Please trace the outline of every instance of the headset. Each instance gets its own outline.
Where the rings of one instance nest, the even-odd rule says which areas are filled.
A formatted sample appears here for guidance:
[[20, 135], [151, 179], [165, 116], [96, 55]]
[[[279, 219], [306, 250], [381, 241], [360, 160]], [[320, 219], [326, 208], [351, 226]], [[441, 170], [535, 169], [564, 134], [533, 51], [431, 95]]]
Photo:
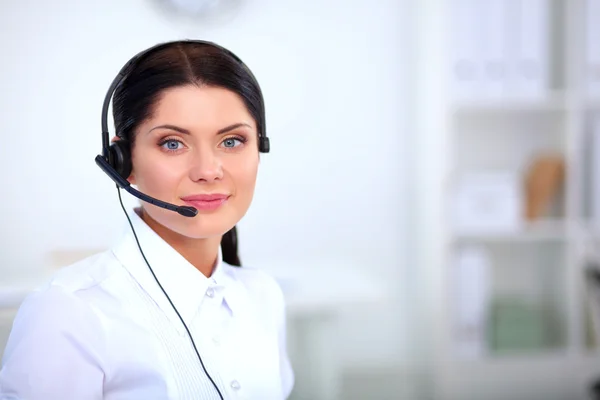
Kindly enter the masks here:
[[[121, 139], [109, 144], [108, 117], [108, 109], [115, 90], [123, 83], [132, 67], [141, 59], [154, 51], [169, 45], [193, 43], [211, 46], [224, 52], [236, 60], [249, 74], [258, 88], [261, 97], [260, 87], [250, 69], [232, 52], [214, 43], [200, 40], [182, 40], [170, 42], [161, 43], [140, 52], [130, 59], [121, 69], [112, 82], [104, 99], [102, 110], [102, 154], [97, 155], [95, 159], [96, 164], [116, 183], [120, 203], [132, 230], [138, 247], [145, 262], [163, 293], [166, 297], [182, 323], [186, 331], [204, 372], [212, 384], [219, 396], [223, 400], [223, 396], [213, 379], [207, 371], [188, 327], [156, 276], [144, 254], [128, 214], [123, 204], [119, 188], [123, 188], [131, 194], [141, 200], [159, 207], [176, 212], [184, 217], [195, 217], [199, 211], [195, 208], [188, 206], [180, 206], [157, 199], [132, 188], [127, 179], [132, 171], [131, 150], [129, 141], [118, 132], [115, 135]], [[266, 153], [270, 152], [270, 142], [266, 134], [264, 109], [261, 109], [262, 129], [258, 133], [259, 152]]]
[[[241, 59], [230, 51], [212, 42], [197, 40], [183, 40], [181, 41], [161, 43], [140, 52], [130, 59], [122, 68], [112, 82], [104, 99], [102, 110], [102, 154], [96, 155], [95, 162], [119, 187], [124, 189], [134, 196], [153, 205], [176, 212], [187, 217], [193, 217], [197, 215], [197, 209], [190, 206], [180, 206], [159, 200], [132, 188], [127, 180], [132, 170], [130, 143], [117, 131], [116, 135], [121, 139], [109, 145], [108, 118], [108, 109], [114, 92], [126, 79], [131, 68], [142, 58], [156, 50], [175, 44], [193, 43], [211, 46], [226, 53], [236, 60], [249, 74], [257, 87], [261, 96], [259, 84], [249, 68], [243, 63]], [[262, 129], [258, 132], [259, 152], [266, 153], [270, 152], [270, 141], [266, 134], [264, 109], [261, 109]]]

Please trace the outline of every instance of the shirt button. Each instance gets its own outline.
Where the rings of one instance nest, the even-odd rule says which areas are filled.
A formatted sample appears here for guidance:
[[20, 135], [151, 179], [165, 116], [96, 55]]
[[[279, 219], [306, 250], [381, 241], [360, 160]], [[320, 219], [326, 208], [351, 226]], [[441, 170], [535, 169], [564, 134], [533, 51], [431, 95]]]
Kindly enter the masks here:
[[212, 298], [213, 296], [214, 298], [214, 292], [213, 288], [209, 288], [206, 293], [207, 296]]
[[232, 389], [236, 390], [236, 391], [240, 389], [241, 387], [241, 386], [237, 380], [233, 380], [235, 381], [232, 381], [230, 385]]

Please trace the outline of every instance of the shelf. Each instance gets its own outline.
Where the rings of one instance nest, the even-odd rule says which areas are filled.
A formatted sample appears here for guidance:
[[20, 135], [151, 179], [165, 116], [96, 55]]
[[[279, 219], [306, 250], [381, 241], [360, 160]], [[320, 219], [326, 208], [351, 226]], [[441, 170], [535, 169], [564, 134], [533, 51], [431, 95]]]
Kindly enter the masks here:
[[557, 241], [566, 240], [568, 236], [564, 222], [559, 220], [547, 220], [528, 224], [524, 226], [523, 230], [512, 232], [471, 232], [467, 233], [457, 232], [453, 235], [454, 240], [459, 242], [470, 241], [481, 241], [488, 242], [492, 241], [507, 242], [534, 242]]
[[546, 98], [539, 99], [513, 98], [483, 98], [479, 99], [455, 101], [452, 105], [453, 111], [458, 113], [501, 112], [550, 112], [565, 111], [567, 107], [567, 96], [559, 92], [549, 94]]
[[[435, 169], [429, 177], [441, 183], [433, 192], [439, 199], [435, 213], [444, 210], [432, 245], [423, 250], [422, 259], [427, 259], [426, 249], [442, 247], [431, 260], [431, 270], [444, 293], [436, 303], [442, 321], [436, 330], [436, 337], [445, 347], [436, 354], [435, 397], [441, 400], [503, 400], [510, 399], [547, 400], [586, 399], [590, 383], [600, 379], [600, 345], [592, 351], [585, 351], [588, 339], [587, 288], [582, 281], [582, 270], [593, 257], [600, 254], [600, 223], [596, 228], [588, 222], [594, 191], [590, 181], [593, 169], [593, 156], [600, 150], [593, 148], [594, 120], [600, 113], [600, 93], [592, 94], [593, 82], [589, 76], [587, 28], [600, 20], [591, 21], [587, 1], [536, 1], [517, 20], [505, 23], [515, 10], [500, 2], [475, 10], [460, 2], [445, 10], [449, 29], [440, 30], [440, 42], [449, 47], [439, 69], [433, 69], [440, 61], [438, 54], [433, 54], [429, 63], [433, 72], [424, 74], [425, 83], [437, 79], [438, 75], [450, 73], [445, 92], [440, 90], [441, 102], [434, 102], [421, 116], [423, 126], [431, 130], [431, 137], [422, 144], [422, 155], [427, 158], [437, 140], [442, 146], [426, 160], [433, 160]], [[561, 177], [561, 183], [546, 206], [542, 220], [518, 224], [513, 229], [507, 220], [505, 230], [462, 230], [455, 202], [461, 193], [462, 177], [471, 173], [503, 171], [515, 173], [510, 185], [519, 185], [520, 192], [510, 196], [520, 199], [525, 210], [529, 192], [528, 178], [537, 157], [545, 154], [561, 155], [567, 162], [567, 170]], [[492, 323], [486, 320], [488, 353], [477, 359], [460, 359], [454, 334], [455, 315], [474, 315], [473, 304], [491, 310]], [[492, 76], [493, 55], [517, 43], [519, 33], [532, 34], [542, 28], [531, 43], [532, 54], [525, 64], [513, 55], [500, 61], [509, 63], [510, 82], [485, 81]], [[544, 80], [545, 90], [534, 92], [532, 86], [518, 87], [528, 62], [543, 65], [544, 76], [535, 75], [531, 84]], [[473, 219], [480, 210], [493, 210], [494, 193], [471, 204]], [[524, 302], [523, 308], [495, 307], [512, 299]], [[490, 49], [474, 50], [481, 41], [479, 34], [488, 36]], [[482, 21], [487, 18], [481, 30], [468, 26], [467, 21]], [[525, 350], [526, 339], [542, 349]], [[469, 226], [484, 225], [484, 213]], [[460, 75], [464, 58], [467, 73], [471, 66], [473, 74]], [[520, 23], [529, 28], [505, 34]], [[422, 15], [431, 15], [431, 8], [422, 6]], [[502, 222], [499, 211], [490, 221]], [[439, 20], [433, 18], [427, 28], [431, 30]], [[420, 223], [427, 223], [431, 216], [425, 213]], [[526, 333], [542, 331], [541, 338]], [[435, 92], [428, 90], [427, 94], [435, 99]], [[442, 123], [429, 124], [428, 118]], [[498, 22], [504, 12], [506, 20]], [[517, 90], [511, 92], [507, 83]]]

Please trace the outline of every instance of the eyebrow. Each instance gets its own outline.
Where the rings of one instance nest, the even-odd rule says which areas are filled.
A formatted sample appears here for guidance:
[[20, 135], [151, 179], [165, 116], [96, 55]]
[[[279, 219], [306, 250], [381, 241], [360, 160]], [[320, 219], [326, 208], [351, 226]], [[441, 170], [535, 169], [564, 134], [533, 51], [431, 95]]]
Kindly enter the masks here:
[[[190, 131], [184, 128], [169, 124], [160, 125], [153, 128], [147, 132], [152, 132], [153, 130], [160, 129], [168, 129], [176, 131], [180, 133], [189, 135]], [[230, 125], [221, 129], [216, 133], [219, 135], [224, 134], [230, 131], [243, 126], [250, 128], [252, 127], [246, 123], [236, 123], [231, 125]]]

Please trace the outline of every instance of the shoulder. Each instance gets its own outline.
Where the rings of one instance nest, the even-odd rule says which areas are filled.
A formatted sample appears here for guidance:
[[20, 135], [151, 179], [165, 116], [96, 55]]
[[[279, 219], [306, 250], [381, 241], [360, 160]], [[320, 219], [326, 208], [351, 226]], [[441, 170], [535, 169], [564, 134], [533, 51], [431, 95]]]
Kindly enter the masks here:
[[74, 294], [57, 285], [49, 285], [39, 289], [27, 296], [21, 304], [19, 308], [13, 324], [13, 331], [33, 331], [37, 329], [42, 329], [46, 332], [53, 329], [63, 329], [67, 326], [71, 326], [76, 327], [83, 323], [90, 322], [89, 307], [79, 298]]
[[100, 284], [111, 276], [114, 272], [117, 261], [111, 250], [106, 250], [92, 255], [85, 258], [72, 264], [61, 267], [54, 273], [49, 281], [39, 289], [41, 290], [46, 289], [52, 286], [59, 286], [66, 292], [75, 293], [79, 291], [89, 289]]
[[50, 285], [29, 295], [21, 304], [13, 321], [11, 330], [6, 345], [3, 357], [3, 368], [0, 374], [0, 381], [19, 375], [21, 371], [28, 370], [31, 375], [41, 379], [45, 379], [42, 369], [46, 367], [60, 371], [64, 367], [59, 360], [63, 359], [69, 355], [73, 355], [72, 360], [75, 364], [75, 352], [80, 357], [96, 360], [99, 346], [102, 342], [102, 325], [97, 315], [87, 303], [73, 294], [56, 285]]
[[[48, 284], [33, 292], [22, 302], [13, 321], [4, 352], [0, 372], [0, 386], [29, 398], [42, 398], [42, 395], [53, 394], [52, 398], [65, 398], [66, 383], [74, 380], [89, 383], [87, 388], [70, 386], [68, 390], [74, 393], [78, 391], [87, 395], [78, 398], [95, 397], [101, 381], [102, 352], [104, 340], [102, 323], [88, 302], [77, 295], [77, 291], [68, 285]], [[35, 387], [30, 383], [35, 381]]]
[[44, 329], [63, 328], [68, 325], [75, 327], [80, 326], [84, 320], [90, 322], [92, 308], [88, 297], [85, 293], [94, 290], [110, 277], [114, 262], [109, 252], [101, 252], [88, 257], [73, 264], [62, 267], [53, 274], [48, 281], [34, 290], [24, 299], [19, 308], [14, 323], [15, 328], [29, 329], [33, 327], [43, 327]]
[[40, 323], [49, 322], [56, 326], [62, 323], [69, 323], [74, 316], [84, 319], [89, 308], [88, 298], [83, 294], [98, 287], [112, 275], [115, 263], [110, 251], [104, 251], [93, 255], [69, 265], [60, 268], [42, 285], [38, 287], [25, 298], [20, 307], [17, 316], [17, 322]]

